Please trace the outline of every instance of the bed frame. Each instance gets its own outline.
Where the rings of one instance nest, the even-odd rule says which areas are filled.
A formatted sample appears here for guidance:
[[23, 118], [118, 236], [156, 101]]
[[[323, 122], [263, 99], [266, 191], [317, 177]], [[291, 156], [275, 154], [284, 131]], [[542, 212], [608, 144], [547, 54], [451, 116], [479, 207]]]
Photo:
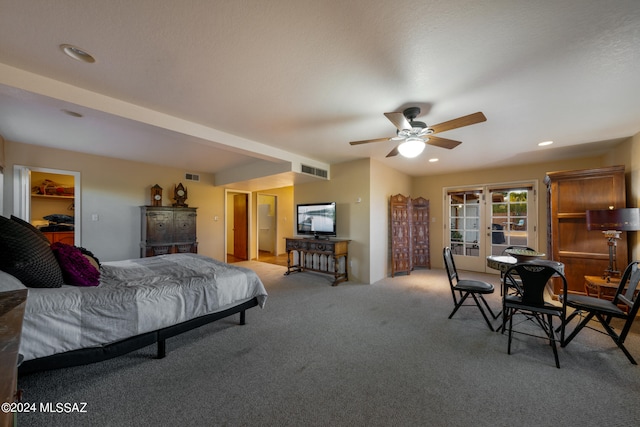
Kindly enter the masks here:
[[234, 307], [202, 316], [158, 330], [138, 335], [119, 341], [101, 346], [75, 350], [26, 361], [19, 366], [19, 376], [41, 371], [84, 365], [114, 358], [150, 345], [157, 343], [157, 354], [156, 358], [160, 359], [166, 357], [166, 340], [172, 337], [206, 324], [240, 313], [240, 325], [244, 325], [246, 321], [246, 310], [258, 305], [258, 299], [254, 298]]

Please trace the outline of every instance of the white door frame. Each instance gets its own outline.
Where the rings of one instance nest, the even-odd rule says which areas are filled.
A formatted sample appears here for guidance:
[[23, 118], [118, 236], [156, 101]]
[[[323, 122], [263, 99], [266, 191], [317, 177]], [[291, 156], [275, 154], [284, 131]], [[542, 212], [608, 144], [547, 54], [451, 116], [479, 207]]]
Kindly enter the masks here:
[[74, 177], [74, 245], [81, 246], [81, 172], [38, 167], [19, 165], [14, 165], [14, 215], [28, 222], [31, 220], [31, 171], [35, 172], [50, 173], [64, 175], [70, 175]]
[[481, 193], [479, 212], [478, 237], [477, 248], [473, 249], [473, 254], [468, 255], [464, 253], [454, 255], [456, 266], [461, 269], [465, 270], [498, 274], [498, 271], [488, 268], [486, 264], [486, 256], [490, 255], [489, 251], [491, 247], [491, 222], [492, 214], [490, 201], [488, 204], [488, 198], [492, 190], [514, 188], [531, 187], [535, 196], [527, 200], [528, 206], [527, 213], [528, 233], [527, 237], [530, 246], [537, 250], [538, 210], [538, 180], [527, 180], [499, 183], [481, 184], [450, 187], [443, 187], [443, 215], [444, 220], [443, 246], [451, 246], [451, 212], [449, 200], [449, 194], [457, 192], [466, 192], [477, 191]]

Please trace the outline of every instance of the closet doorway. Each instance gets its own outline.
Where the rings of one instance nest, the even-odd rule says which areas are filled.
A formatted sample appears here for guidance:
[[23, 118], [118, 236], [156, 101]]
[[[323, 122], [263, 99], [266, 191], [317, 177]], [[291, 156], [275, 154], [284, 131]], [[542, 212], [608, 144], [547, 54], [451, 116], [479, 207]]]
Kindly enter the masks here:
[[81, 246], [80, 172], [28, 166], [14, 165], [14, 215], [39, 227], [50, 240]]

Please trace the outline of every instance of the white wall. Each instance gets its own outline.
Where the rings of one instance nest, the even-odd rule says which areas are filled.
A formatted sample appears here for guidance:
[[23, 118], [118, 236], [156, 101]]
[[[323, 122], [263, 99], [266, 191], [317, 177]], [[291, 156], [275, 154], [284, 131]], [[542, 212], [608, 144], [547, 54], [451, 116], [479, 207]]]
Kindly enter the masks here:
[[[142, 163], [53, 149], [6, 141], [6, 163], [4, 189], [4, 216], [13, 214], [13, 164], [76, 171], [81, 172], [82, 196], [81, 245], [92, 251], [103, 261], [136, 258], [140, 256], [139, 248], [141, 233], [140, 205], [150, 205], [150, 187], [158, 183], [163, 189], [163, 205], [171, 205], [174, 186], [181, 182], [188, 190], [187, 204], [191, 207], [197, 207], [197, 233], [200, 253], [220, 260], [224, 260], [224, 231], [223, 226], [224, 210], [224, 190], [213, 186], [213, 175], [201, 173], [199, 182], [186, 181], [183, 176], [187, 171]], [[92, 214], [98, 214], [99, 221], [91, 221]], [[219, 221], [213, 221], [214, 216], [219, 216]]]

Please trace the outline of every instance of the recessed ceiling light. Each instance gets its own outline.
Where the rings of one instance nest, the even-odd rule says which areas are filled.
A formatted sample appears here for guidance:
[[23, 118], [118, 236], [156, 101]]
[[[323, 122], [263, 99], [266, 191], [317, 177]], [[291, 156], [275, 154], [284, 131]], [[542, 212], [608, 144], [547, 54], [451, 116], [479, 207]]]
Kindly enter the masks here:
[[94, 63], [95, 59], [92, 55], [81, 49], [75, 46], [67, 44], [61, 44], [60, 47], [66, 55], [76, 60], [87, 63]]
[[428, 160], [430, 161], [428, 162], [436, 162], [440, 160], [437, 158], [432, 158]]
[[82, 114], [77, 112], [65, 109], [61, 109], [62, 112], [70, 116], [79, 118], [84, 116]]
[[538, 143], [539, 146], [545, 146], [553, 144], [553, 141], [546, 141]]

